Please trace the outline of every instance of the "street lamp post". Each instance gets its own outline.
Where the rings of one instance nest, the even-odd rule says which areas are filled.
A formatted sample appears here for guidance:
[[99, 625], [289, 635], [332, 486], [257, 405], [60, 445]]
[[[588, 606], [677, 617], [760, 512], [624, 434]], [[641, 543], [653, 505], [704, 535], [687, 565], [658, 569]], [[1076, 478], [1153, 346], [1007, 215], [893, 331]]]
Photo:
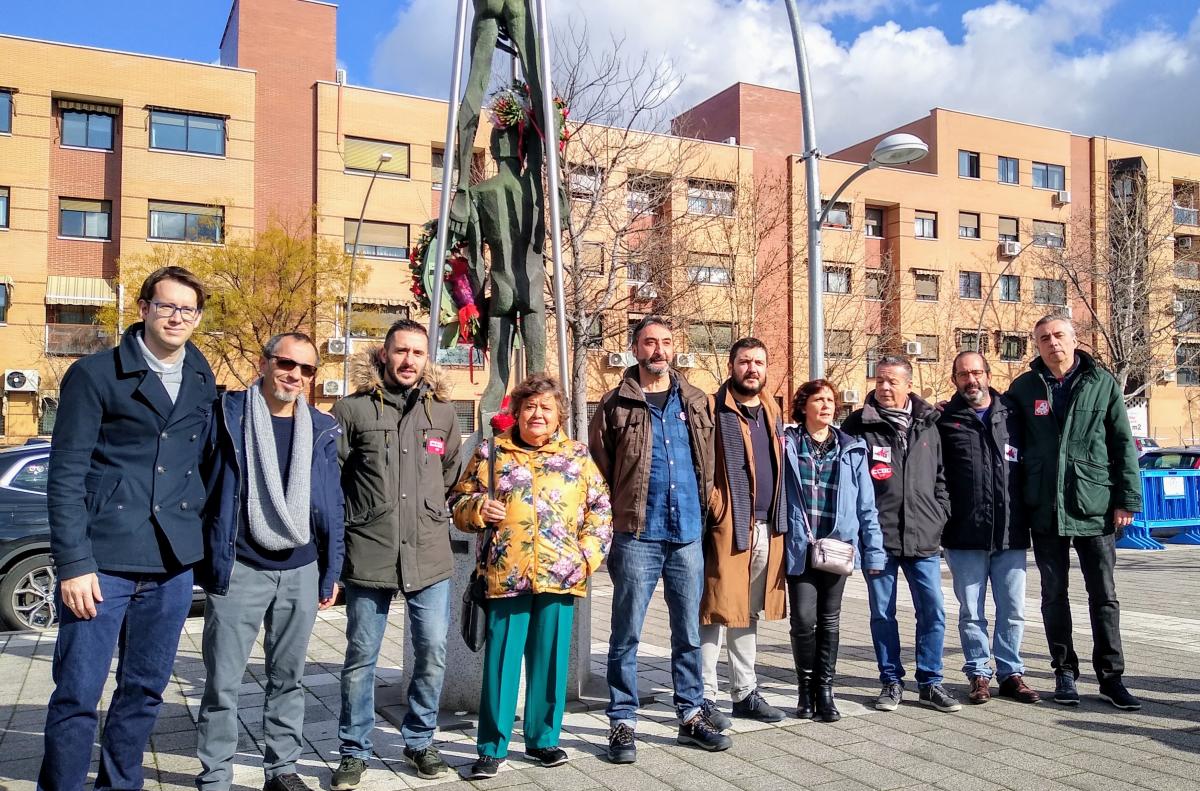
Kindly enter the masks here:
[[821, 227], [834, 203], [848, 185], [864, 173], [881, 165], [902, 165], [917, 161], [928, 154], [928, 146], [917, 137], [907, 134], [890, 135], [879, 142], [873, 151], [869, 162], [842, 183], [825, 206], [821, 205], [819, 181], [819, 160], [821, 155], [816, 142], [816, 128], [809, 68], [799, 13], [795, 0], [785, 0], [795, 51], [802, 107], [803, 153], [801, 158], [805, 164], [808, 237], [809, 355], [809, 375], [812, 380], [824, 376], [823, 259], [821, 245]]
[[359, 242], [368, 202], [375, 181], [383, 165], [392, 160], [393, 156], [388, 150], [380, 153], [376, 167], [373, 172], [362, 204], [354, 239], [351, 256], [344, 318], [343, 337], [344, 342], [343, 383], [342, 391], [344, 396], [348, 393], [350, 357], [352, 306], [355, 268], [359, 246]]

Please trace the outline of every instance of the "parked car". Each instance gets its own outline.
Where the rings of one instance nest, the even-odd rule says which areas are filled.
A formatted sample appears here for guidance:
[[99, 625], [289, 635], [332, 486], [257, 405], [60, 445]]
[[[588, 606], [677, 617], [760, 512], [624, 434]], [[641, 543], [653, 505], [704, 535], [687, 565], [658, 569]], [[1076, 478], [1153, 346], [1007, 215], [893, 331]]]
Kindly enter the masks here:
[[1134, 437], [1135, 447], [1139, 456], [1140, 457], [1148, 451], [1159, 448], [1159, 444], [1153, 438], [1145, 437]]
[[[54, 601], [56, 577], [50, 554], [47, 496], [50, 444], [39, 442], [0, 451], [0, 630], [44, 630], [56, 626], [57, 618]], [[197, 587], [193, 589], [193, 613], [203, 602], [203, 591]]]
[[1157, 448], [1148, 451], [1139, 458], [1139, 466], [1143, 469], [1200, 469], [1200, 446], [1191, 446], [1187, 447]]

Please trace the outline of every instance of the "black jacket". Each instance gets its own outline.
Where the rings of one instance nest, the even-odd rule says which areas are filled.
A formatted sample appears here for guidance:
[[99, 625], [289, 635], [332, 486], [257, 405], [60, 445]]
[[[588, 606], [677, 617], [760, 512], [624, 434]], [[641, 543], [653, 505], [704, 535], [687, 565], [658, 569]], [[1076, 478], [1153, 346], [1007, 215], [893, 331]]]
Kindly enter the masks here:
[[946, 406], [939, 421], [947, 488], [951, 502], [950, 516], [941, 542], [946, 549], [987, 550], [1029, 549], [1030, 543], [1029, 524], [1020, 493], [1021, 428], [1018, 413], [1003, 395], [991, 389], [992, 405], [983, 422], [977, 417], [972, 406], [957, 393]]
[[868, 464], [875, 491], [876, 505], [884, 539], [884, 548], [891, 556], [917, 558], [929, 557], [939, 553], [943, 529], [949, 514], [949, 499], [946, 488], [942, 459], [941, 439], [936, 427], [938, 413], [931, 405], [913, 394], [908, 395], [912, 405], [912, 420], [908, 434], [907, 451], [903, 450], [897, 430], [879, 414], [873, 393], [868, 395], [864, 407], [852, 413], [841, 427], [849, 435], [862, 437], [868, 445]]
[[51, 446], [48, 498], [52, 554], [60, 580], [98, 571], [146, 573], [173, 571], [201, 560], [204, 550], [200, 517], [206, 494], [199, 466], [216, 394], [214, 376], [202, 353], [192, 343], [187, 344], [181, 388], [173, 404], [159, 377], [150, 372], [136, 341], [143, 324], [129, 326], [118, 347], [89, 355], [73, 363], [61, 382], [59, 406]]

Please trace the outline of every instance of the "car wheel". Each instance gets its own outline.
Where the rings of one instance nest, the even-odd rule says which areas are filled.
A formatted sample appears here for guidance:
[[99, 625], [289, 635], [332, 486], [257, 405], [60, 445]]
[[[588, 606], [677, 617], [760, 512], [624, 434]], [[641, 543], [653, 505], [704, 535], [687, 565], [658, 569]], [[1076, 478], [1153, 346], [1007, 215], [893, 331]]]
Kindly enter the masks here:
[[6, 628], [18, 630], [45, 630], [58, 624], [54, 600], [56, 584], [56, 576], [50, 555], [38, 555], [23, 560], [11, 567], [0, 581], [0, 620]]

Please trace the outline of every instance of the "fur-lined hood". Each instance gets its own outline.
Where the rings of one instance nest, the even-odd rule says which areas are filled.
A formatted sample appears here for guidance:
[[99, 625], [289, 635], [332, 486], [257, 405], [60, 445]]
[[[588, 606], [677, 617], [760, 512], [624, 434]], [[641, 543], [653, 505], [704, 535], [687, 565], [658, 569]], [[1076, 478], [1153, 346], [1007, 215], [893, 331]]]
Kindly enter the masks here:
[[[383, 388], [383, 367], [379, 360], [379, 353], [384, 345], [380, 343], [370, 343], [362, 347], [352, 355], [350, 366], [350, 383], [355, 393], [369, 392]], [[425, 368], [421, 383], [427, 386], [434, 399], [448, 403], [452, 397], [451, 383], [447, 371], [436, 364], [428, 363]]]

